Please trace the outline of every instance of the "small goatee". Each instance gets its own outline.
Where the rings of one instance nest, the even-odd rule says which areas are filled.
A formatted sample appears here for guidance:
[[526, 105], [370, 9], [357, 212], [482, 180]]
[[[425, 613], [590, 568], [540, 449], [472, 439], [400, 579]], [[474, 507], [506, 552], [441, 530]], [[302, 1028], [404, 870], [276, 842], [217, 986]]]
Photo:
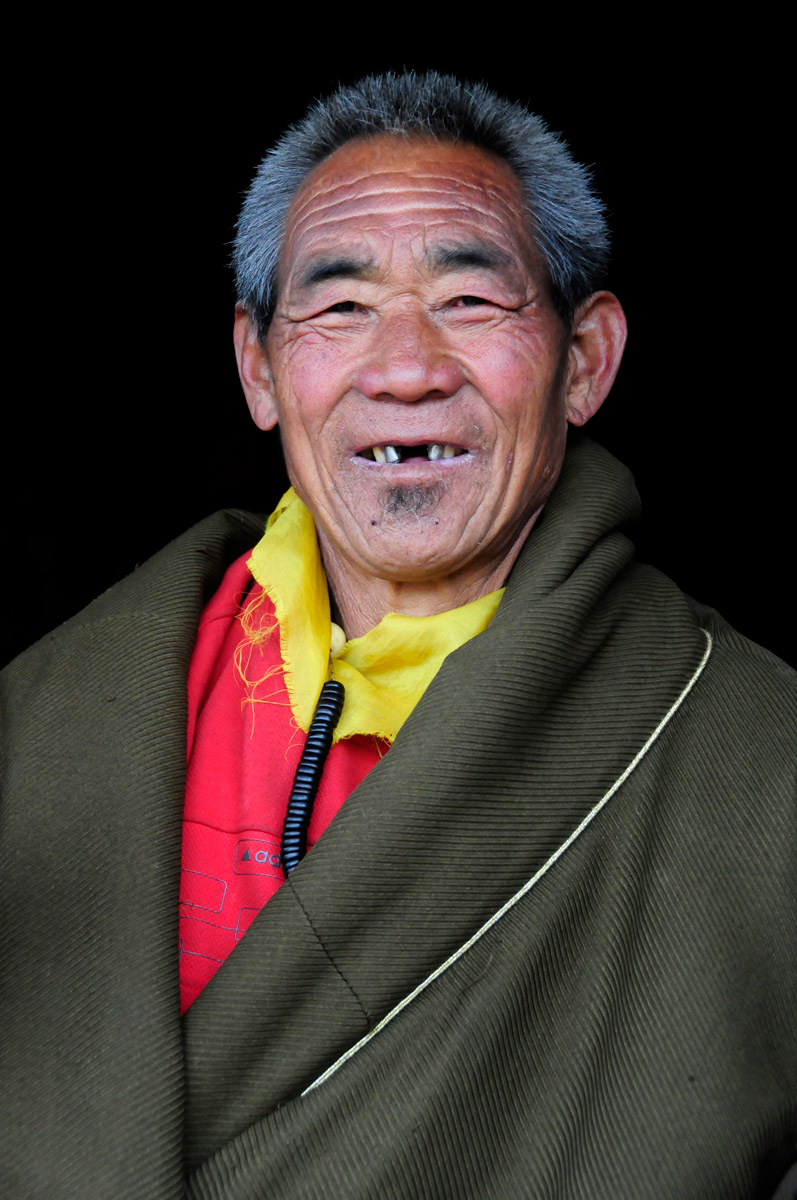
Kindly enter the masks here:
[[398, 483], [384, 487], [378, 496], [385, 520], [395, 523], [406, 517], [418, 519], [428, 517], [436, 511], [446, 490], [444, 484], [440, 483], [403, 485]]

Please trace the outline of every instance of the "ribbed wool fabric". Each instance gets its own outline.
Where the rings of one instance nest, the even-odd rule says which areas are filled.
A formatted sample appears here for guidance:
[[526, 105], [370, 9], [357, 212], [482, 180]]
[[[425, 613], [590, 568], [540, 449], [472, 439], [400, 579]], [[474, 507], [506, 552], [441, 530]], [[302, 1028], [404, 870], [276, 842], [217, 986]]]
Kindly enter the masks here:
[[[318, 844], [265, 909], [179, 1026], [175, 943], [185, 712], [183, 692], [191, 640], [204, 601], [253, 529], [229, 514], [193, 531], [12, 666], [3, 679], [9, 745], [4, 823], [7, 894], [0, 945], [5, 961], [5, 1189], [11, 1196], [255, 1198], [581, 1198], [593, 1200], [738, 1200], [771, 1195], [795, 1158], [797, 1059], [795, 696], [795, 674], [688, 599], [654, 569], [636, 564], [626, 531], [638, 505], [627, 471], [585, 440], [569, 450], [562, 476], [512, 573], [491, 628], [449, 657], [385, 757], [347, 801]], [[359, 1045], [322, 1083], [313, 1082]]]

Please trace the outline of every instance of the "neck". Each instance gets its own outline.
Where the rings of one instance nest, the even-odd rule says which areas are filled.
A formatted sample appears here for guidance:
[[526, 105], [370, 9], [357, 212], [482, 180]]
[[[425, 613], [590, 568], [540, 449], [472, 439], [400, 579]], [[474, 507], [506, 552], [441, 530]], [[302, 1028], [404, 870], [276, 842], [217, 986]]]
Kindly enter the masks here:
[[319, 529], [319, 543], [329, 586], [333, 617], [345, 632], [347, 639], [361, 637], [377, 625], [389, 612], [414, 617], [430, 616], [460, 607], [494, 591], [503, 586], [538, 515], [538, 510], [508, 552], [497, 563], [477, 564], [442, 578], [403, 580], [383, 578], [362, 572], [329, 544]]

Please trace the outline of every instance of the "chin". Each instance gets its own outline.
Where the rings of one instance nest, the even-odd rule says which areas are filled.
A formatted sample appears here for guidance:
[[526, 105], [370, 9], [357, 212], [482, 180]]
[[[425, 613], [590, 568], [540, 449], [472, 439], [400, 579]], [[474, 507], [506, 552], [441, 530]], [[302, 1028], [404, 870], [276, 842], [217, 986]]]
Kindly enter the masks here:
[[469, 560], [458, 540], [440, 528], [439, 524], [419, 518], [414, 529], [389, 530], [387, 523], [383, 524], [380, 538], [368, 541], [362, 559], [365, 570], [375, 577], [399, 583], [436, 583], [449, 579], [466, 566]]

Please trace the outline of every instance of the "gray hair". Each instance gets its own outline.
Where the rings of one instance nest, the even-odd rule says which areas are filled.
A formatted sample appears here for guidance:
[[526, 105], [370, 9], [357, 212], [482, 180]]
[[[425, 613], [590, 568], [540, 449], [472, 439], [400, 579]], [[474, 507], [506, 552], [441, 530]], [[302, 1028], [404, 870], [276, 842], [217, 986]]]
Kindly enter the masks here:
[[348, 141], [383, 134], [461, 142], [489, 151], [506, 161], [520, 181], [536, 244], [546, 263], [553, 304], [568, 325], [578, 304], [595, 290], [608, 262], [608, 232], [602, 203], [593, 190], [589, 170], [573, 159], [565, 143], [536, 116], [522, 106], [497, 96], [483, 84], [469, 85], [449, 75], [408, 73], [371, 75], [315, 104], [301, 121], [291, 127], [262, 160], [239, 215], [233, 255], [238, 301], [256, 323], [261, 337], [265, 335], [276, 303], [278, 266], [288, 209], [306, 177], [324, 160]]

